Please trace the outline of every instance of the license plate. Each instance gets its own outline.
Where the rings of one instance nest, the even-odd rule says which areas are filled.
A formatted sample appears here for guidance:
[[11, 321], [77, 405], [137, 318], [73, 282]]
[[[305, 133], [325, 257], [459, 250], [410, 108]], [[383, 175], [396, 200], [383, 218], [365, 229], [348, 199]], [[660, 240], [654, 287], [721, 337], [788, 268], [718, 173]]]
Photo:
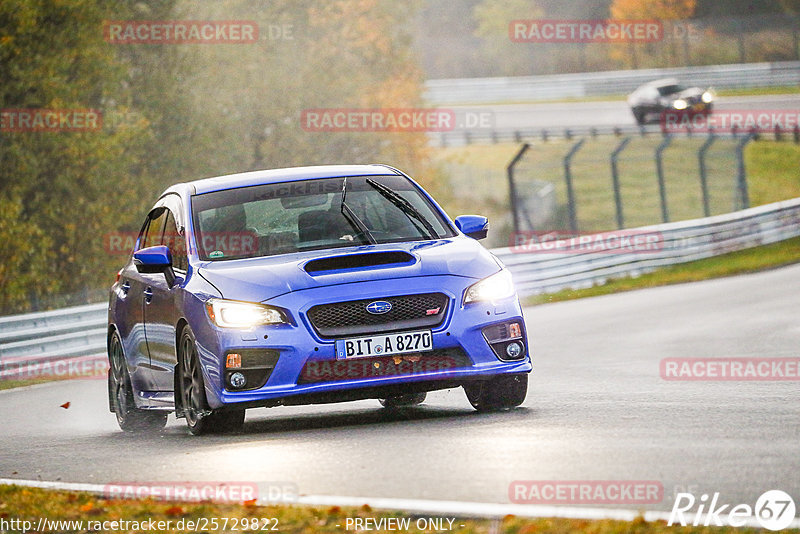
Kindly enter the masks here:
[[430, 351], [433, 350], [431, 331], [423, 331], [403, 332], [356, 338], [336, 340], [336, 359], [359, 358], [377, 356], [386, 356]]

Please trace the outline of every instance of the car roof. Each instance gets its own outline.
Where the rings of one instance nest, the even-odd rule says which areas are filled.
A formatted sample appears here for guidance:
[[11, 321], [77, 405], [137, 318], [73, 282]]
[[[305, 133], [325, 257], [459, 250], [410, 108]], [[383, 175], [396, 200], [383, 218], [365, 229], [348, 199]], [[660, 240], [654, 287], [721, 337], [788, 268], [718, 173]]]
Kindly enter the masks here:
[[660, 87], [674, 85], [680, 85], [678, 78], [664, 78], [649, 82], [643, 85], [643, 87]]
[[331, 165], [298, 167], [253, 171], [209, 178], [173, 185], [164, 194], [183, 191], [189, 194], [202, 194], [211, 192], [250, 186], [322, 178], [332, 178], [350, 176], [374, 176], [391, 174], [400, 175], [399, 171], [387, 165], [375, 164], [367, 165]]

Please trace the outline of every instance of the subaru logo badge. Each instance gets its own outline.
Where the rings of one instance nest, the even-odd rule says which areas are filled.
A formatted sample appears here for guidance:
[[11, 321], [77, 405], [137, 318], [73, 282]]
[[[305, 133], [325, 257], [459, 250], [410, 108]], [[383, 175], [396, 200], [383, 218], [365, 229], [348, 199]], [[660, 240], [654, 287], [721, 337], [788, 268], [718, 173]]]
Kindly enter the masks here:
[[366, 306], [366, 310], [370, 313], [375, 315], [388, 313], [392, 308], [392, 304], [388, 302], [384, 301], [375, 301], [370, 303]]

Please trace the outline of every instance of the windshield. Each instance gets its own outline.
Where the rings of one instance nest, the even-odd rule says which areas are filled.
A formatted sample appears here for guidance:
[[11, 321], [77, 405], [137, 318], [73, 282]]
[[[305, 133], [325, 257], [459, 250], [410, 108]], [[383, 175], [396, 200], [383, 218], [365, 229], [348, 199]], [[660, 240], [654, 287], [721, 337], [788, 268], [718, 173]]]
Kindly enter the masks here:
[[374, 243], [385, 243], [434, 239], [454, 236], [453, 230], [413, 183], [402, 175], [340, 178], [330, 178], [254, 186], [197, 195], [192, 198], [193, 219], [199, 256], [203, 260], [227, 260]]
[[684, 90], [683, 86], [675, 84], [670, 84], [672, 85], [667, 85], [659, 87], [658, 86], [658, 90], [661, 96], [665, 96], [673, 94], [678, 93]]

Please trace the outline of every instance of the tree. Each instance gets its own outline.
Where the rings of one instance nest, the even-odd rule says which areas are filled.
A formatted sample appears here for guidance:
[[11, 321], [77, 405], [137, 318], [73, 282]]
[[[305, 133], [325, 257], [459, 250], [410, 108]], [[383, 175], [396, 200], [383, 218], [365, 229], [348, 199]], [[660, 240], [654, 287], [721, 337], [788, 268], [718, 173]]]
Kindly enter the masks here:
[[[126, 172], [133, 162], [143, 157], [140, 141], [147, 133], [140, 123], [75, 131], [5, 131], [0, 136], [0, 197], [19, 206], [11, 232], [24, 231], [29, 242], [18, 254], [35, 254], [37, 266], [29, 265], [29, 272], [39, 272], [39, 279], [25, 275], [25, 269], [7, 268], [5, 281], [0, 289], [0, 301], [22, 308], [21, 299], [56, 292], [71, 293], [110, 282], [115, 271], [103, 249], [103, 235], [113, 230], [120, 216], [107, 200], [109, 193], [126, 184]], [[96, 110], [101, 113], [110, 109], [110, 95], [124, 95], [125, 69], [116, 61], [114, 50], [103, 41], [101, 29], [105, 14], [119, 8], [115, 3], [78, 0], [69, 2], [24, 0], [20, 2], [0, 1], [0, 79], [0, 106], [4, 109], [49, 110]], [[14, 257], [7, 254], [4, 260], [14, 265]]]
[[696, 7], [697, 0], [614, 0], [610, 8], [611, 17], [617, 19], [642, 19], [681, 20], [689, 18], [693, 15]]
[[[611, 57], [616, 59], [625, 58], [634, 69], [642, 66], [640, 56], [648, 56], [651, 61], [660, 65], [670, 61], [674, 64], [679, 62], [679, 44], [675, 40], [675, 35], [686, 35], [686, 27], [683, 32], [675, 31], [676, 26], [684, 25], [695, 12], [697, 0], [650, 0], [646, 1], [636, 0], [614, 0], [610, 8], [611, 17], [615, 19], [632, 19], [636, 20], [649, 19], [660, 20], [664, 27], [664, 33], [662, 41], [653, 43], [633, 43], [613, 45], [611, 52]], [[683, 55], [688, 56], [688, 48]], [[688, 62], [689, 58], [685, 56], [684, 61]]]
[[[396, 108], [422, 105], [422, 74], [413, 56], [407, 21], [412, 19], [418, 2], [398, 4], [387, 0], [342, 0], [334, 2], [275, 0], [254, 9], [251, 0], [233, 0], [224, 4], [149, 0], [18, 0], [0, 0], [0, 109], [96, 109], [124, 120], [109, 120], [101, 129], [72, 132], [0, 132], [0, 202], [20, 208], [0, 229], [0, 235], [10, 247], [0, 250], [0, 301], [21, 310], [46, 294], [67, 294], [106, 287], [125, 259], [103, 249], [110, 233], [136, 230], [159, 193], [175, 182], [260, 168], [323, 163], [385, 162], [404, 168], [425, 179], [430, 174], [425, 133], [304, 132], [299, 121], [303, 109], [325, 107]], [[114, 44], [104, 41], [102, 29], [104, 20], [181, 20], [254, 20], [262, 30], [261, 39], [254, 44], [220, 45]], [[291, 30], [274, 39], [275, 26]], [[35, 258], [36, 265], [26, 266], [26, 259]]]
[[474, 8], [474, 17], [478, 24], [476, 35], [484, 39], [485, 53], [485, 59], [494, 63], [498, 69], [495, 75], [506, 76], [518, 75], [532, 71], [532, 65], [546, 62], [546, 51], [549, 45], [518, 43], [512, 41], [509, 34], [509, 26], [513, 20], [537, 19], [543, 17], [543, 11], [534, 0], [484, 0]]

